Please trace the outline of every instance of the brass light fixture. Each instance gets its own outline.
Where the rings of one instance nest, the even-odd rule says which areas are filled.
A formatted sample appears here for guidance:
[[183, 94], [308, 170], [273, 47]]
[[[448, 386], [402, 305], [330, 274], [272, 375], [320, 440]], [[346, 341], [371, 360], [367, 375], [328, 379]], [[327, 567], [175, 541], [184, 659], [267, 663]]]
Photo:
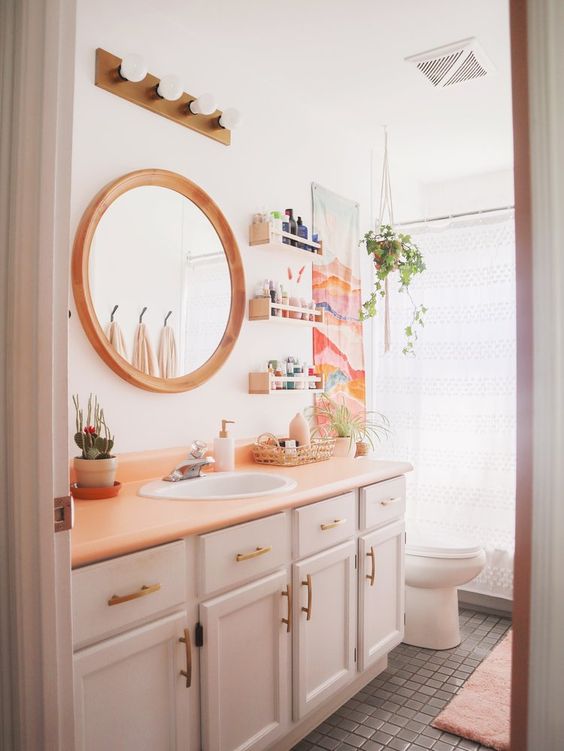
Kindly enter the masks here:
[[177, 77], [171, 74], [159, 78], [147, 72], [144, 62], [139, 55], [130, 55], [122, 59], [98, 47], [96, 51], [96, 64], [95, 85], [118, 96], [143, 107], [221, 143], [227, 146], [231, 144], [231, 130], [239, 123], [239, 112], [233, 108], [222, 111], [215, 109], [213, 98], [209, 93], [197, 97], [182, 91]]

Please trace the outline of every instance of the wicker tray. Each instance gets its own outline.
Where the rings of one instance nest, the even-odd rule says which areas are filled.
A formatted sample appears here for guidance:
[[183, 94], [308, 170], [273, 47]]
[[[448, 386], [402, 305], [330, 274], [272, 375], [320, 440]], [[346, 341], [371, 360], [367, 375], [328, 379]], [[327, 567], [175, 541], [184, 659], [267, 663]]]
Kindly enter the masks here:
[[324, 438], [312, 439], [311, 445], [294, 448], [285, 448], [281, 446], [279, 441], [273, 434], [265, 433], [258, 437], [256, 442], [251, 446], [254, 461], [261, 464], [284, 466], [296, 466], [328, 460], [332, 457], [335, 448], [336, 438]]

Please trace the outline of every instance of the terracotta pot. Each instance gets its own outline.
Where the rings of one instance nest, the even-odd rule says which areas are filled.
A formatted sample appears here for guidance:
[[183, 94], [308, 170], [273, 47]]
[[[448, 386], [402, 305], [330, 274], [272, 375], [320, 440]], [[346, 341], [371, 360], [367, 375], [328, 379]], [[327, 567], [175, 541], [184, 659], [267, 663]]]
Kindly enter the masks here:
[[335, 447], [334, 456], [339, 457], [354, 457], [356, 450], [356, 443], [348, 437], [337, 437]]
[[89, 460], [79, 457], [74, 457], [73, 463], [78, 487], [91, 487], [95, 488], [110, 487], [114, 485], [117, 467], [117, 458], [113, 457], [105, 459], [93, 460]]

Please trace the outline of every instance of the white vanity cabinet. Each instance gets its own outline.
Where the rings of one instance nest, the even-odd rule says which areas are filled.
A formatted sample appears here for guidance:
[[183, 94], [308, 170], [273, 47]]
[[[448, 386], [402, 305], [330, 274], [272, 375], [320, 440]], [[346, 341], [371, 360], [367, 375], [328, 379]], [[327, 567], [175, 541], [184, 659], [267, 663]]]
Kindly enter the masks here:
[[207, 751], [235, 751], [240, 748], [261, 751], [278, 739], [287, 731], [290, 719], [291, 663], [291, 634], [286, 623], [291, 605], [289, 598], [289, 573], [284, 569], [200, 605], [200, 618], [203, 629], [203, 645], [201, 651], [202, 687], [202, 747]]
[[294, 565], [293, 585], [295, 609], [294, 660], [294, 719], [299, 720], [319, 706], [342, 687], [352, 680], [356, 672], [355, 656], [356, 646], [356, 545], [353, 539], [304, 560]]
[[364, 671], [401, 642], [404, 634], [404, 565], [405, 527], [403, 521], [397, 521], [359, 538], [359, 670]]
[[[179, 639], [188, 633], [186, 612], [179, 612], [77, 652], [74, 658], [76, 751], [169, 751], [185, 751], [189, 746], [187, 694], [190, 690], [190, 666], [189, 649]], [[188, 679], [181, 672], [187, 673]]]
[[76, 751], [286, 751], [384, 669], [388, 652], [402, 640], [404, 624], [404, 477], [396, 477], [307, 505], [75, 570], [73, 576]]

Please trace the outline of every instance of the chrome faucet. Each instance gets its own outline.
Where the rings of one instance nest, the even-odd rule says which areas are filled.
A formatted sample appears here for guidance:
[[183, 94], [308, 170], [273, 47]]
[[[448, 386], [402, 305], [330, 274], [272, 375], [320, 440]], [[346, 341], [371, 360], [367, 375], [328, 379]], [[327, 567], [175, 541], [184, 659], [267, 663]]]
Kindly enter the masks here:
[[172, 482], [176, 482], [193, 478], [202, 477], [201, 471], [204, 466], [209, 466], [215, 464], [215, 458], [208, 456], [204, 456], [207, 449], [207, 444], [201, 441], [196, 441], [192, 444], [190, 455], [187, 459], [183, 461], [168, 475], [162, 478], [165, 481]]

